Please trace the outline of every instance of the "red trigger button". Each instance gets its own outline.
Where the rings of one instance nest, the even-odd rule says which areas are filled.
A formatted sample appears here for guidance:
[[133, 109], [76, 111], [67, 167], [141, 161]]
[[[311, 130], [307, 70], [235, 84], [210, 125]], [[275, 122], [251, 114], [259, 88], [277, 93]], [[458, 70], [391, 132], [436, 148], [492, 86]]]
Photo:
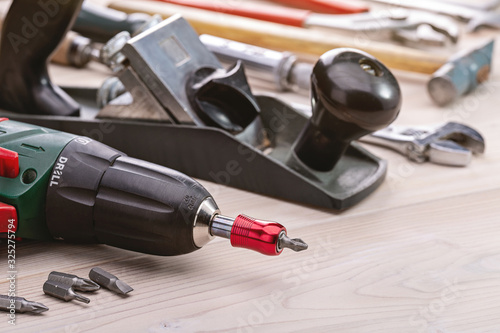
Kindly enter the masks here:
[[18, 223], [17, 212], [15, 208], [15, 207], [2, 203], [0, 203], [0, 233], [8, 233], [8, 232], [12, 233], [16, 231], [17, 229]]
[[8, 150], [0, 147], [0, 177], [15, 178], [19, 175], [19, 160], [18, 153], [13, 151]]

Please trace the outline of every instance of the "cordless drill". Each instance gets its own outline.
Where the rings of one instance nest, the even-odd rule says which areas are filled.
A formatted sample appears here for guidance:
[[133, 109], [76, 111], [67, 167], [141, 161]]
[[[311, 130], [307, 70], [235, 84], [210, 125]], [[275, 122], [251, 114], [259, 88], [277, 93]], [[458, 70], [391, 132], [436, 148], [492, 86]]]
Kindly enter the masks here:
[[0, 233], [9, 233], [15, 230], [16, 237], [46, 240], [62, 240], [81, 243], [101, 243], [125, 249], [156, 255], [176, 255], [188, 253], [201, 248], [215, 236], [231, 239], [232, 246], [252, 249], [267, 255], [279, 255], [286, 246], [295, 251], [305, 250], [308, 245], [301, 240], [287, 237], [286, 229], [278, 223], [260, 221], [243, 215], [233, 218], [223, 216], [209, 193], [195, 180], [177, 171], [144, 161], [132, 158], [121, 152], [91, 139], [6, 119], [0, 117]]

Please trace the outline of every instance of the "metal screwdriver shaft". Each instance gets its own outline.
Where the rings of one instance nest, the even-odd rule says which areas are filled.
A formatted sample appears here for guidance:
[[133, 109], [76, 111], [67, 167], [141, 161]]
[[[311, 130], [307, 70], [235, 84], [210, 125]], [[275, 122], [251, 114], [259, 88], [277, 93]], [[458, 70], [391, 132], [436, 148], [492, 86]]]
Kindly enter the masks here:
[[89, 273], [89, 278], [101, 286], [117, 293], [125, 295], [134, 289], [124, 282], [120, 280], [115, 276], [109, 273], [98, 267], [94, 267]]
[[13, 309], [19, 313], [33, 313], [38, 314], [49, 310], [50, 309], [41, 303], [29, 301], [24, 298], [20, 297], [10, 297], [6, 295], [0, 295], [0, 310], [9, 311]]
[[95, 291], [100, 289], [100, 286], [96, 283], [90, 280], [91, 279], [81, 278], [75, 275], [58, 272], [54, 271], [49, 274], [48, 279], [52, 281], [58, 282], [70, 286], [75, 290], [89, 292]]
[[45, 294], [67, 301], [70, 301], [75, 299], [82, 302], [89, 304], [91, 300], [74, 292], [70, 286], [63, 284], [59, 282], [48, 280], [43, 286], [43, 290]]

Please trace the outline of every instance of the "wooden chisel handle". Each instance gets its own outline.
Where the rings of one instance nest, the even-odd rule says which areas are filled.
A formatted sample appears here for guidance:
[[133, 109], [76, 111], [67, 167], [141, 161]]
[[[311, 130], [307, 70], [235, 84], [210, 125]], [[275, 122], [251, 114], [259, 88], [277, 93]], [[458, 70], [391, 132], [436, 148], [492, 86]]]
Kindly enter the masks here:
[[299, 28], [218, 13], [212, 13], [207, 11], [151, 1], [115, 1], [110, 4], [111, 8], [124, 11], [128, 13], [143, 12], [150, 14], [159, 14], [165, 18], [178, 13], [182, 14], [199, 34], [207, 34], [268, 48], [318, 56], [334, 48], [347, 47], [360, 49], [373, 55], [387, 66], [396, 69], [429, 74], [433, 73], [447, 61], [448, 55], [435, 54], [400, 46], [373, 41], [366, 39], [361, 41], [354, 38], [345, 37], [328, 32], [317, 30]]

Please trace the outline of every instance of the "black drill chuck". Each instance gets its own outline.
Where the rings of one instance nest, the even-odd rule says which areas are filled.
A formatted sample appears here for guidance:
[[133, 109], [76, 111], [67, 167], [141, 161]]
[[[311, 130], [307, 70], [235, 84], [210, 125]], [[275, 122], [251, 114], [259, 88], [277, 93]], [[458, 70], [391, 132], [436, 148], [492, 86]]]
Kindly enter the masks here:
[[[55, 166], [47, 194], [46, 214], [49, 230], [54, 238], [77, 242], [102, 243], [130, 250], [159, 255], [175, 255], [192, 252], [210, 240], [206, 229], [206, 237], [195, 241], [195, 228], [205, 223], [206, 227], [213, 216], [218, 210], [209, 193], [196, 181], [177, 171], [144, 161], [128, 157], [124, 154], [98, 142], [83, 138], [79, 138], [69, 143], [62, 152]], [[203, 209], [208, 211], [199, 212]]]

